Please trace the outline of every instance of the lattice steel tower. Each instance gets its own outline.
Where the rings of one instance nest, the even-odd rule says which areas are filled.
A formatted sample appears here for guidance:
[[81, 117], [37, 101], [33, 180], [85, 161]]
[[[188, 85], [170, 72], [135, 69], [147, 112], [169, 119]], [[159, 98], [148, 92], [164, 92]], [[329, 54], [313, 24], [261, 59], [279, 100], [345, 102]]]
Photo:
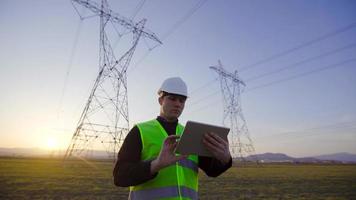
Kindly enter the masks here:
[[[106, 150], [109, 157], [115, 159], [118, 151], [128, 131], [129, 125], [128, 100], [127, 91], [127, 70], [140, 37], [145, 37], [161, 45], [161, 41], [157, 38], [155, 34], [144, 28], [146, 18], [135, 24], [132, 20], [123, 17], [110, 10], [106, 0], [102, 0], [100, 5], [93, 1], [89, 0], [72, 0], [73, 7], [77, 10], [76, 6], [80, 6], [89, 10], [95, 15], [100, 17], [99, 73], [94, 84], [87, 102], [82, 113], [65, 155], [65, 159], [74, 156], [90, 156], [93, 149], [99, 149]], [[108, 24], [115, 26], [117, 25], [121, 28], [133, 35], [132, 43], [119, 59], [115, 57], [114, 52], [109, 39], [109, 34], [107, 31]]]
[[243, 116], [240, 98], [244, 87], [246, 86], [244, 82], [239, 78], [236, 69], [234, 73], [231, 73], [225, 70], [219, 60], [217, 66], [212, 66], [209, 68], [218, 73], [220, 81], [220, 85], [223, 99], [223, 105], [224, 109], [223, 114], [223, 124], [230, 127], [230, 132], [228, 136], [230, 149], [233, 158], [238, 158], [243, 159], [248, 155], [254, 155], [255, 151], [253, 143], [250, 137], [249, 133], [244, 116]]

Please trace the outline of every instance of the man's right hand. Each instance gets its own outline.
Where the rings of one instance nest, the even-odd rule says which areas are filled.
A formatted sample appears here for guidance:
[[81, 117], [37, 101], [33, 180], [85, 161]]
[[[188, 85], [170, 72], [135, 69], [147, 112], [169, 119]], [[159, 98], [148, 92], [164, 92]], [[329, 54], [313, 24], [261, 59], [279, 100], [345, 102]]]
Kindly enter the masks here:
[[182, 155], [178, 156], [177, 157], [174, 151], [177, 145], [177, 141], [176, 140], [180, 137], [176, 135], [171, 135], [166, 138], [163, 143], [162, 148], [158, 157], [151, 162], [151, 174], [153, 174], [157, 172], [161, 169], [170, 165], [178, 161], [187, 157], [186, 155]]

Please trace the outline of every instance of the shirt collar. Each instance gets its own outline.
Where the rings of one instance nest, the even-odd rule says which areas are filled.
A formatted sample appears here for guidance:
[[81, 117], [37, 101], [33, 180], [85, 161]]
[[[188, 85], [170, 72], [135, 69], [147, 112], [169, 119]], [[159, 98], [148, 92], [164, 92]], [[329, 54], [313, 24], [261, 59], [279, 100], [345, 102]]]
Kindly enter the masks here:
[[167, 124], [177, 125], [178, 123], [178, 119], [172, 122], [168, 122], [167, 120], [160, 116], [156, 116], [158, 117], [156, 118], [159, 122]]

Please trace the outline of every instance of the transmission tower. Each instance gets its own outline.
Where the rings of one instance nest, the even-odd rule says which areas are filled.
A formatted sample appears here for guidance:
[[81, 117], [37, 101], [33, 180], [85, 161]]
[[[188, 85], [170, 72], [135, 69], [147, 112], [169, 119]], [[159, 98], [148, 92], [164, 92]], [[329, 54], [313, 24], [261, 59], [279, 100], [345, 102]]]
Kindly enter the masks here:
[[[95, 15], [100, 17], [99, 73], [98, 74], [88, 99], [66, 152], [65, 159], [72, 157], [83, 157], [90, 156], [94, 149], [104, 150], [108, 153], [108, 157], [115, 160], [116, 154], [120, 148], [122, 143], [128, 132], [129, 126], [128, 100], [127, 91], [127, 70], [140, 37], [144, 37], [154, 41], [158, 44], [162, 42], [157, 38], [155, 34], [144, 28], [146, 18], [137, 23], [121, 16], [110, 10], [106, 0], [102, 0], [100, 5], [93, 1], [89, 0], [72, 0], [73, 7], [77, 10], [76, 6], [80, 6], [89, 10]], [[132, 44], [118, 60], [115, 56], [113, 48], [111, 46], [107, 30], [108, 24], [117, 25], [133, 35]]]
[[223, 99], [223, 124], [230, 127], [230, 132], [228, 136], [230, 152], [232, 153], [232, 158], [238, 158], [243, 160], [246, 156], [255, 154], [254, 146], [249, 134], [245, 119], [242, 112], [241, 101], [240, 96], [243, 90], [246, 85], [238, 76], [237, 71], [231, 73], [225, 70], [219, 60], [217, 66], [212, 66], [209, 68], [218, 73], [219, 77], [221, 90]]

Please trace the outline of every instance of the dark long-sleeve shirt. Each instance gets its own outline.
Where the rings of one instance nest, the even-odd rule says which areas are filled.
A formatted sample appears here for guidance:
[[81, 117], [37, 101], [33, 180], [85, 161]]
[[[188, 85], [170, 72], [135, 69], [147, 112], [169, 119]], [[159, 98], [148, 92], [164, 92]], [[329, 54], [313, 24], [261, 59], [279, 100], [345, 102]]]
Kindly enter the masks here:
[[[152, 179], [157, 176], [157, 173], [151, 175], [150, 169], [151, 161], [142, 161], [141, 158], [142, 143], [139, 130], [137, 126], [134, 126], [130, 131], [125, 139], [123, 144], [118, 154], [118, 159], [113, 172], [114, 180], [115, 185], [123, 187], [138, 185]], [[214, 158], [199, 156], [199, 168], [203, 170], [208, 176], [213, 177], [217, 177], [231, 167], [232, 163], [232, 158], [229, 163], [224, 165], [218, 160]], [[161, 117], [157, 117], [158, 122], [160, 123], [167, 133], [169, 135], [175, 135], [178, 121], [174, 122], [169, 122]]]

